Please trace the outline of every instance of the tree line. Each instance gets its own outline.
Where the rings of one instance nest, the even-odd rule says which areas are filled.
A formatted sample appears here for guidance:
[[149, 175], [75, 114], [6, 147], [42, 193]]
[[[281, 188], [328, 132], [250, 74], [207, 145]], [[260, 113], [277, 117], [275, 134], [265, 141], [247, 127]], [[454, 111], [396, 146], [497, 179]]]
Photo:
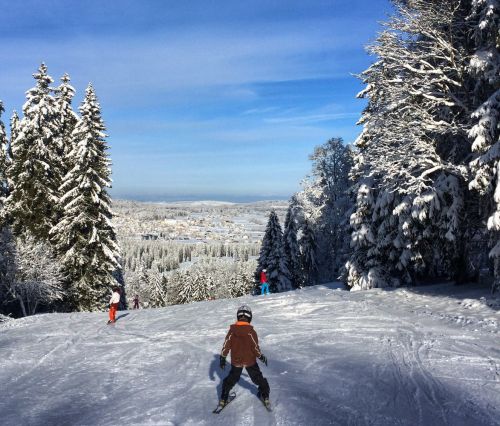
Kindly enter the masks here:
[[161, 240], [143, 240], [124, 238], [119, 240], [122, 250], [123, 275], [128, 295], [138, 295], [142, 306], [154, 308], [203, 300], [236, 297], [252, 292], [256, 284], [254, 280], [255, 261], [260, 245], [253, 243], [189, 243]]
[[[499, 2], [483, 0], [411, 0], [394, 0], [395, 12], [368, 51], [376, 57], [375, 62], [359, 76], [366, 87], [358, 96], [369, 101], [359, 122], [364, 128], [352, 148], [340, 146], [339, 139], [333, 139], [316, 149], [313, 155], [313, 173], [304, 183], [304, 189], [293, 197], [289, 205], [304, 236], [312, 229], [313, 255], [303, 251], [303, 269], [321, 281], [341, 276], [353, 290], [410, 284], [431, 280], [453, 280], [460, 282], [491, 277], [492, 290], [500, 288], [500, 55]], [[289, 259], [288, 270], [274, 261], [276, 271], [281, 271], [277, 288], [287, 287], [291, 268]]]
[[252, 293], [255, 287], [254, 273], [256, 266], [255, 259], [245, 260], [226, 257], [208, 257], [202, 256], [190, 265], [167, 272], [160, 272], [154, 268], [150, 269], [145, 265], [137, 270], [125, 270], [128, 295], [138, 295], [142, 307], [155, 308], [198, 301], [237, 297]]
[[481, 268], [490, 266], [494, 277], [493, 287], [498, 287], [500, 275], [500, 187], [499, 183], [500, 37], [499, 25], [500, 13], [498, 2], [478, 0], [466, 1], [452, 0], [442, 1], [394, 1], [397, 12], [369, 50], [377, 56], [377, 61], [360, 76], [367, 87], [359, 96], [369, 100], [361, 120], [363, 130], [356, 143], [357, 150], [352, 175], [355, 180], [353, 191], [356, 196], [354, 212], [351, 218], [353, 249], [347, 265], [347, 278], [350, 286], [356, 288], [378, 287], [397, 279], [397, 283], [412, 283], [423, 277], [443, 277], [464, 281], [478, 274]]

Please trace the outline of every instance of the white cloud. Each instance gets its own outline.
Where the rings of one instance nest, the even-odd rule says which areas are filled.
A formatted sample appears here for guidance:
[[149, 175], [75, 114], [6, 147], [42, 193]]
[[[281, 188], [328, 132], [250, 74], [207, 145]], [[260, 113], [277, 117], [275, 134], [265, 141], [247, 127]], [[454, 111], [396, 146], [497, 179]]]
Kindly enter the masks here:
[[359, 118], [359, 112], [346, 112], [342, 113], [332, 113], [314, 114], [297, 116], [268, 118], [263, 121], [270, 123], [292, 123], [296, 124], [305, 123], [315, 123], [327, 121], [333, 121], [346, 119], [353, 118]]
[[[52, 75], [58, 75], [68, 71], [79, 85], [85, 86], [89, 80], [93, 81], [100, 95], [107, 98], [120, 97], [121, 102], [138, 100], [139, 95], [151, 95], [156, 93], [160, 96], [173, 92], [195, 91], [214, 86], [245, 86], [257, 82], [278, 81], [330, 77], [337, 72], [345, 70], [348, 59], [334, 52], [361, 45], [358, 37], [335, 30], [339, 22], [330, 19], [312, 22], [306, 27], [288, 23], [279, 25], [235, 28], [230, 27], [202, 29], [191, 28], [181, 32], [167, 31], [145, 34], [133, 37], [91, 36], [53, 41], [25, 39], [19, 40], [9, 39], [2, 43], [0, 79], [0, 87], [11, 88], [26, 90], [25, 81], [30, 81], [31, 74], [42, 60], [46, 62]], [[237, 96], [253, 95], [245, 88], [226, 93]]]

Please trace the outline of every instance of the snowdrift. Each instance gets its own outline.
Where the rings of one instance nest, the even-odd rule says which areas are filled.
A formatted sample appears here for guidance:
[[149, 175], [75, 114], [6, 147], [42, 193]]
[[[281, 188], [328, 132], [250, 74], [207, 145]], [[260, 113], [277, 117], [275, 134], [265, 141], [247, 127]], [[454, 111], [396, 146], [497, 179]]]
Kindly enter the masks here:
[[[498, 330], [500, 303], [488, 296], [487, 289], [441, 285], [417, 289], [379, 290], [351, 293], [337, 289], [333, 285], [313, 287], [283, 294], [196, 303], [153, 310], [119, 312], [117, 324], [107, 326], [107, 313], [48, 314], [0, 323], [0, 416], [2, 425], [337, 425], [500, 425], [500, 344]], [[254, 324], [263, 350], [269, 360], [269, 367], [261, 367], [271, 386], [272, 413], [268, 413], [256, 397], [256, 389], [245, 373], [235, 389], [238, 398], [219, 415], [211, 414], [217, 403], [221, 380], [227, 372], [218, 368], [218, 354], [229, 325], [234, 319], [236, 308], [243, 303], [250, 304], [254, 313]]]

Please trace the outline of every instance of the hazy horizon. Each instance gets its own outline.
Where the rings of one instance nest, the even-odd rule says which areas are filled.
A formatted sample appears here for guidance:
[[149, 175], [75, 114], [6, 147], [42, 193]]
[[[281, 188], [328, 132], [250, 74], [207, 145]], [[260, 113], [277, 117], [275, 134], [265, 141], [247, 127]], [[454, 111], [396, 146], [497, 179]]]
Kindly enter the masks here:
[[285, 201], [289, 200], [291, 196], [277, 195], [262, 195], [230, 194], [189, 194], [183, 195], [165, 194], [161, 195], [135, 194], [126, 194], [126, 193], [115, 195], [112, 192], [113, 200], [126, 201], [149, 202], [155, 203], [162, 202], [168, 203], [171, 202], [187, 202], [210, 201], [219, 202], [242, 203], [250, 203], [272, 201]]

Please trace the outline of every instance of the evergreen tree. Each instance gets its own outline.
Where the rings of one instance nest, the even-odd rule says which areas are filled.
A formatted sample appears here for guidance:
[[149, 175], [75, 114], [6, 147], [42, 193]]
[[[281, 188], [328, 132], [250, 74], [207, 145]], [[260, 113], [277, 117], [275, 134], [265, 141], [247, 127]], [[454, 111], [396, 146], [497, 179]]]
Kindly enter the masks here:
[[[262, 240], [261, 245], [258, 261], [258, 264], [255, 277], [258, 281], [260, 273], [262, 270], [267, 268], [268, 261], [272, 247], [271, 243], [272, 241], [272, 237], [271, 233], [272, 231], [270, 226], [271, 222], [271, 216], [270, 216], [266, 228], [264, 236]], [[271, 215], [275, 215], [274, 210]]]
[[267, 274], [270, 288], [272, 292], [290, 290], [292, 286], [290, 279], [290, 274], [284, 249], [282, 230], [278, 218], [274, 210], [270, 214], [264, 237], [262, 243], [261, 250], [258, 262], [257, 275], [264, 269], [267, 269]]
[[230, 293], [232, 297], [238, 297], [246, 295], [251, 293], [254, 286], [253, 273], [255, 269], [255, 261], [237, 261], [236, 267], [235, 279], [233, 280], [234, 284], [231, 293]]
[[113, 274], [116, 269], [120, 268], [118, 247], [114, 228], [111, 222], [112, 213], [110, 205], [111, 201], [106, 188], [111, 186], [110, 161], [107, 154], [105, 127], [101, 115], [100, 107], [93, 88], [90, 84], [80, 108], [81, 119], [76, 125], [71, 135], [73, 148], [69, 155], [70, 162], [74, 166], [65, 176], [60, 189], [63, 194], [59, 202], [64, 215], [59, 223], [52, 228], [50, 235], [61, 258], [65, 274], [71, 289], [73, 303], [80, 310], [92, 310], [105, 308], [111, 286], [117, 284]]
[[145, 271], [144, 274], [147, 278], [147, 281], [141, 281], [141, 285], [148, 289], [150, 296], [149, 300], [150, 306], [154, 308], [167, 306], [169, 302], [168, 293], [168, 283], [165, 277], [158, 273], [150, 274]]
[[0, 226], [0, 299], [3, 303], [0, 303], [0, 310], [7, 314], [16, 313], [16, 306], [9, 305], [9, 303], [16, 300], [15, 296], [13, 296], [11, 290], [16, 278], [16, 252], [15, 241], [9, 226]]
[[14, 260], [14, 252], [10, 230], [6, 224], [4, 206], [7, 193], [7, 182], [6, 171], [8, 162], [7, 149], [7, 137], [4, 124], [1, 117], [4, 110], [2, 101], [0, 101], [0, 300], [6, 300], [7, 291], [9, 284], [12, 280]]
[[289, 271], [292, 285], [295, 289], [301, 287], [302, 283], [301, 258], [300, 249], [297, 237], [298, 227], [294, 212], [294, 208], [291, 204], [287, 211], [284, 227], [284, 233], [283, 237], [284, 247], [284, 251]]
[[301, 257], [302, 268], [304, 276], [303, 279], [305, 285], [312, 285], [316, 283], [317, 265], [316, 255], [317, 247], [314, 231], [310, 225], [308, 220], [305, 220], [302, 229], [302, 234], [300, 239]]
[[73, 168], [70, 155], [73, 147], [71, 145], [73, 141], [71, 135], [79, 119], [77, 114], [74, 111], [71, 104], [76, 91], [70, 84], [70, 78], [68, 74], [64, 74], [61, 78], [61, 83], [55, 92], [56, 98], [56, 106], [59, 117], [59, 140], [58, 153], [64, 160], [63, 164], [64, 168], [62, 172], [62, 176], [65, 176], [68, 171]]
[[315, 248], [315, 263], [317, 270], [314, 278], [321, 282], [331, 281], [338, 278], [340, 272], [349, 254], [349, 242], [345, 236], [349, 231], [349, 215], [353, 207], [350, 188], [351, 182], [349, 175], [353, 164], [353, 151], [349, 145], [344, 145], [341, 138], [332, 138], [324, 144], [315, 147], [314, 152], [310, 157], [312, 163], [312, 173], [303, 180], [302, 185], [303, 189], [292, 197], [291, 206], [296, 210], [296, 217], [299, 228], [304, 227], [307, 221], [308, 230], [314, 234]]
[[7, 171], [8, 157], [7, 153], [8, 147], [8, 142], [4, 124], [2, 120], [2, 115], [5, 110], [2, 101], [0, 101], [0, 228], [1, 228], [3, 220], [2, 221], [4, 205], [7, 194]]
[[470, 154], [470, 146], [467, 136], [467, 126], [470, 119], [467, 103], [467, 90], [472, 82], [463, 71], [466, 67], [468, 42], [467, 11], [464, 3], [457, 0], [444, 2], [421, 0], [395, 1], [397, 12], [370, 50], [380, 59], [361, 75], [367, 87], [359, 96], [370, 98], [361, 120], [365, 128], [356, 143], [358, 149], [352, 174], [356, 178], [357, 204], [351, 219], [353, 251], [347, 264], [350, 286], [357, 288], [390, 285], [396, 283], [383, 275], [387, 274], [411, 283], [417, 274], [421, 276], [451, 276], [459, 271], [458, 265], [467, 265], [467, 243], [479, 223], [473, 208], [475, 200], [472, 196], [464, 197], [467, 189], [466, 165]]
[[211, 275], [207, 276], [205, 272], [202, 268], [194, 267], [187, 271], [183, 271], [181, 274], [182, 280], [178, 296], [178, 303], [182, 304], [211, 299], [214, 291], [213, 278]]
[[50, 84], [54, 81], [47, 73], [47, 68], [43, 62], [37, 73], [33, 75], [36, 81], [36, 86], [27, 92], [27, 101], [23, 107], [23, 119], [14, 127], [16, 138], [12, 142], [12, 152], [13, 158], [8, 170], [8, 177], [10, 192], [7, 201], [7, 209], [13, 225], [14, 232], [18, 234], [27, 231], [37, 239], [46, 240], [50, 230], [58, 218], [57, 203], [61, 178], [62, 160], [58, 153], [59, 116], [55, 100], [51, 93]]
[[473, 0], [471, 13], [468, 20], [473, 27], [474, 51], [469, 63], [469, 71], [475, 79], [472, 96], [475, 111], [472, 115], [474, 126], [469, 130], [474, 158], [470, 164], [472, 178], [469, 187], [478, 192], [482, 197], [483, 220], [487, 218], [487, 226], [491, 233], [491, 239], [494, 244], [490, 254], [494, 262], [494, 288], [500, 289], [500, 138], [500, 5], [497, 1]]
[[317, 246], [317, 258], [318, 272], [321, 279], [329, 281], [338, 277], [339, 270], [345, 261], [348, 249], [345, 236], [348, 232], [348, 214], [352, 206], [348, 191], [351, 183], [349, 178], [349, 174], [352, 166], [352, 152], [350, 147], [344, 144], [342, 138], [332, 138], [322, 145], [316, 147], [310, 158], [313, 163], [312, 172], [315, 184], [318, 188], [319, 196], [317, 201], [320, 214], [314, 224], [310, 224], [315, 234]]
[[16, 111], [14, 110], [10, 120], [10, 142], [8, 145], [8, 156], [11, 162], [13, 158], [12, 148], [13, 142], [15, 140], [16, 140], [19, 130], [18, 132], [19, 121], [19, 117]]
[[120, 267], [114, 270], [113, 275], [114, 280], [117, 282], [120, 288], [120, 297], [119, 310], [128, 310], [128, 305], [127, 290], [125, 286], [125, 282], [123, 270], [123, 260], [124, 259], [120, 258]]

